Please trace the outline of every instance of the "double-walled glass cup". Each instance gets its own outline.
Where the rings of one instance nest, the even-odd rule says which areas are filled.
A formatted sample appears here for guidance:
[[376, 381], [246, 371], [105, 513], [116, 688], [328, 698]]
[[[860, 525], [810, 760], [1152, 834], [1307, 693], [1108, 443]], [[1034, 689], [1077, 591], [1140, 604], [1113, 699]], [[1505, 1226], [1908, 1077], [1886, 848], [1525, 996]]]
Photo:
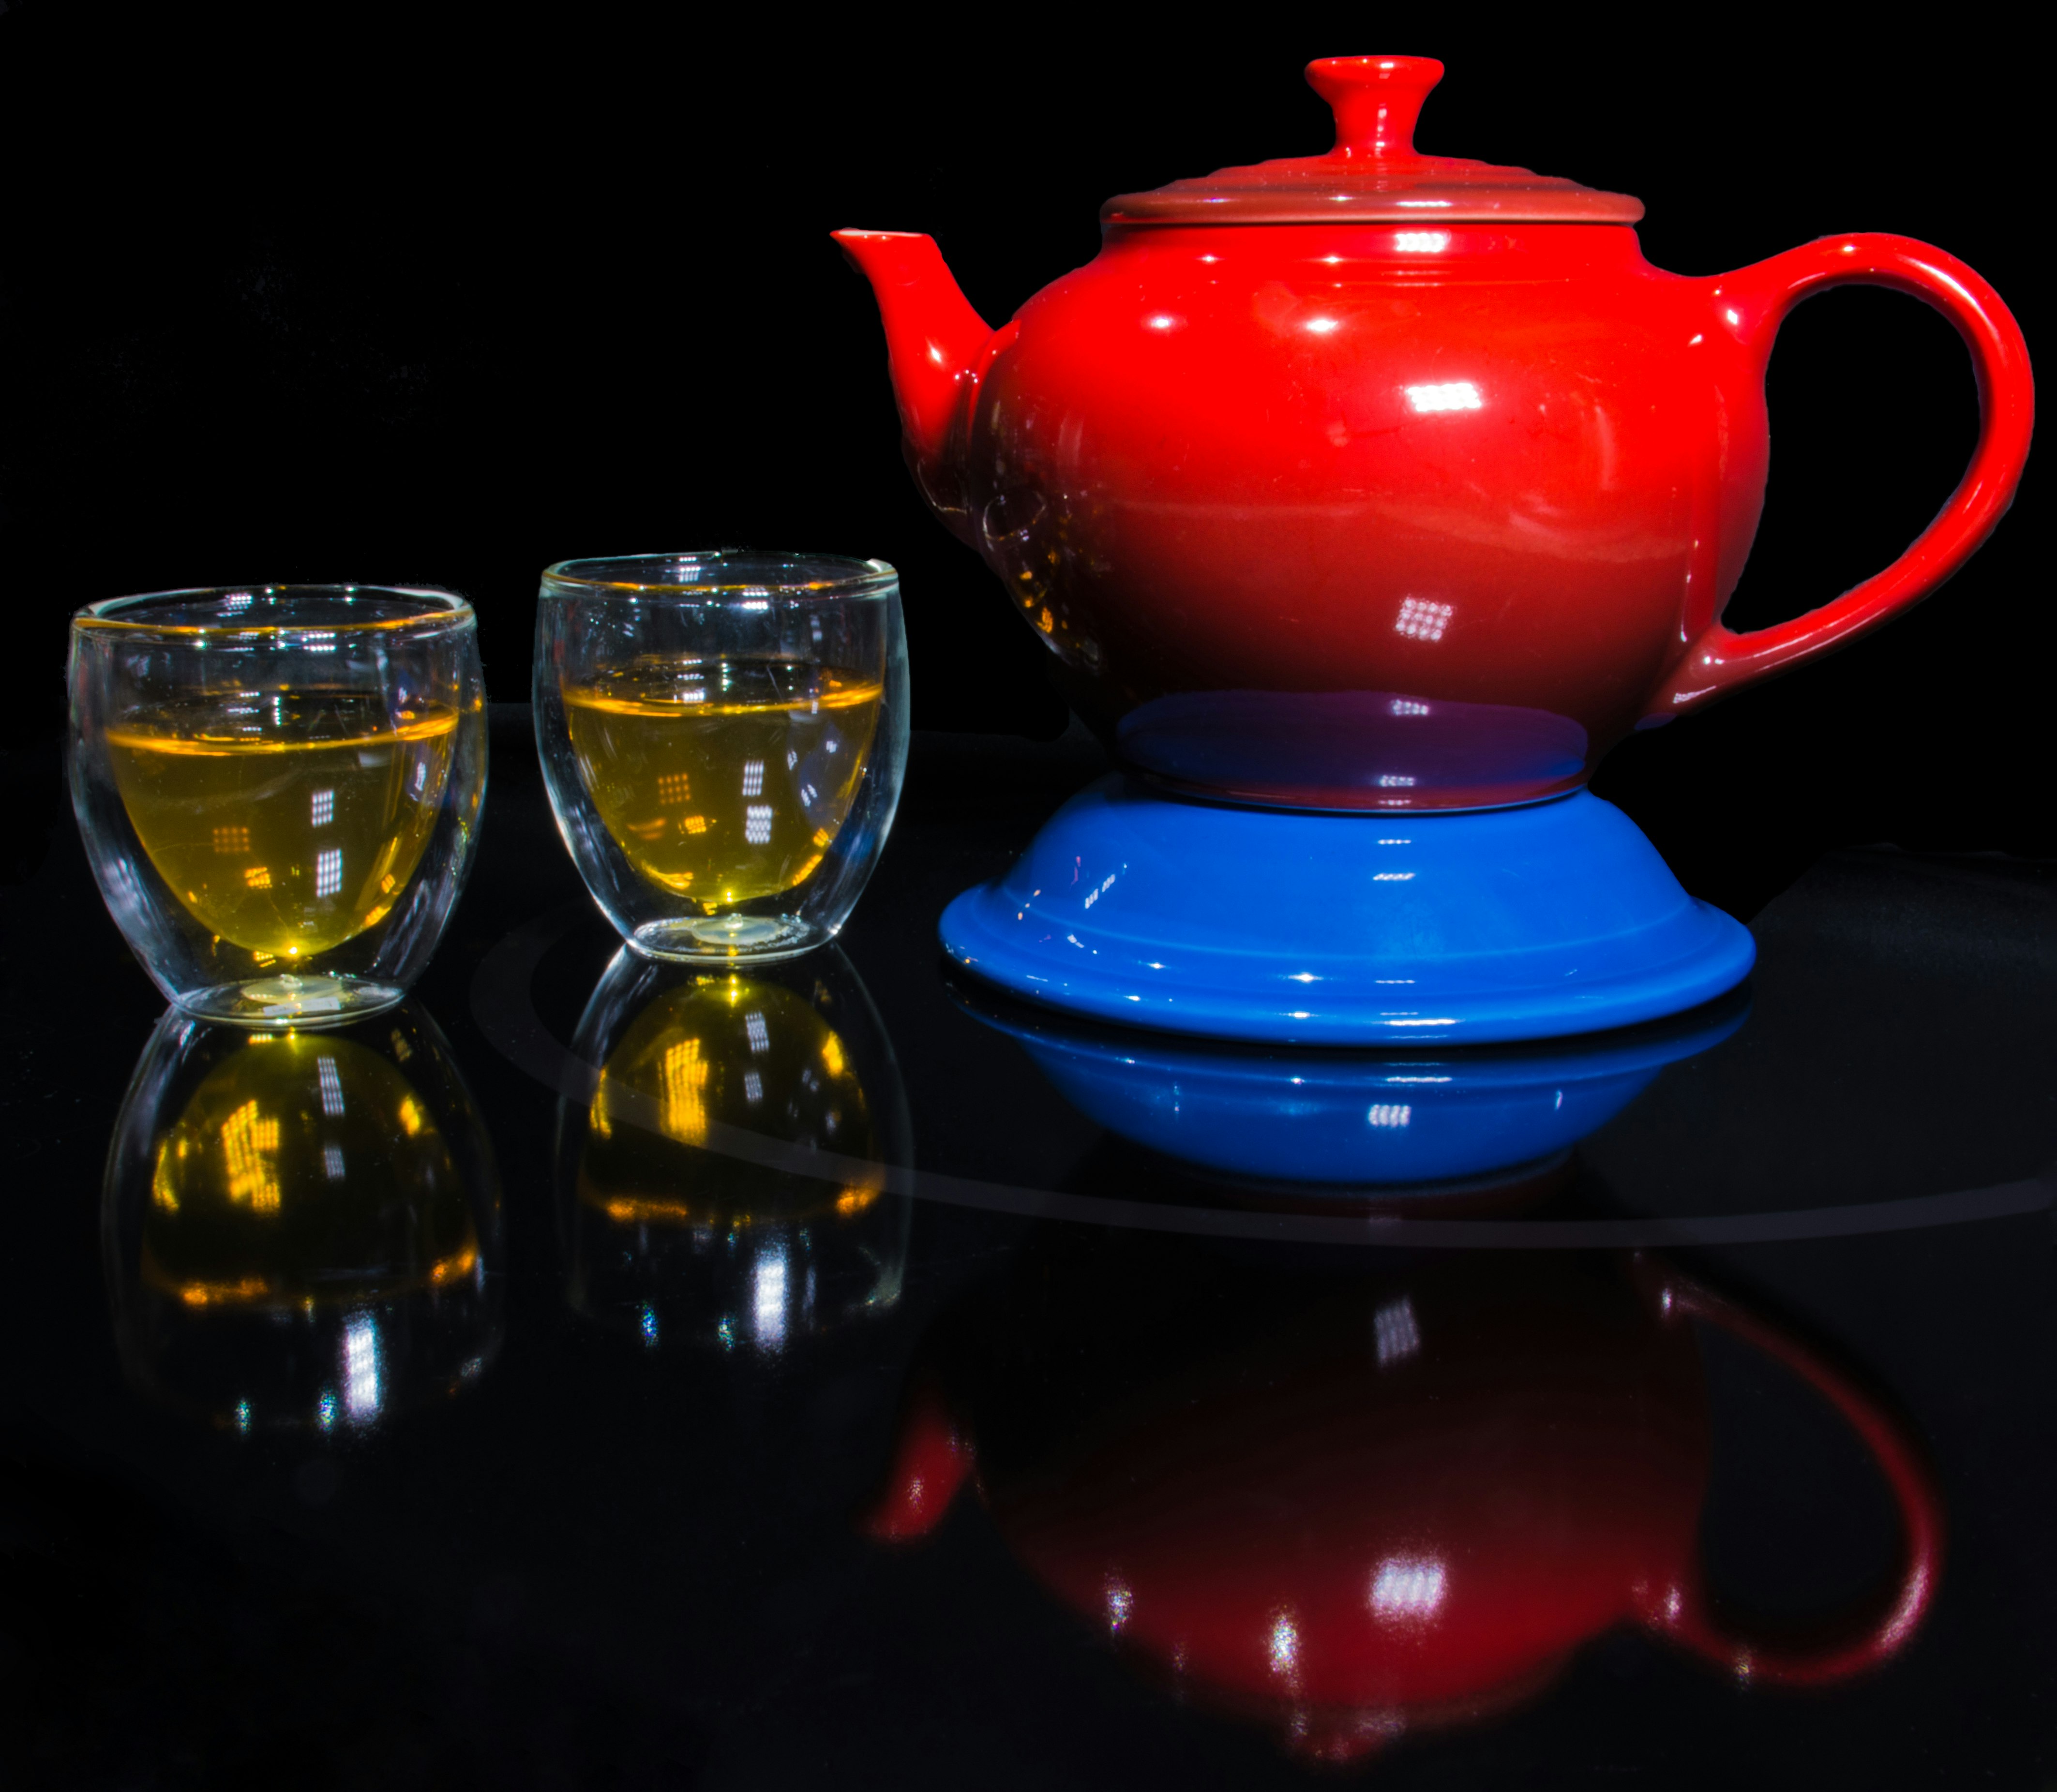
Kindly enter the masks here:
[[110, 600], [78, 612], [71, 633], [69, 775], [74, 809], [98, 884], [118, 927], [154, 981], [188, 1013], [247, 1026], [283, 1028], [336, 1023], [397, 1004], [432, 953], [467, 872], [486, 783], [486, 728], [475, 617], [464, 599], [440, 591], [351, 586], [280, 586], [182, 591]]
[[543, 769], [561, 831], [589, 889], [626, 941], [651, 957], [701, 962], [793, 956], [834, 937], [846, 920], [875, 864], [897, 805], [906, 756], [908, 671], [897, 574], [882, 561], [724, 551], [562, 562], [543, 576], [535, 658], [535, 710]]

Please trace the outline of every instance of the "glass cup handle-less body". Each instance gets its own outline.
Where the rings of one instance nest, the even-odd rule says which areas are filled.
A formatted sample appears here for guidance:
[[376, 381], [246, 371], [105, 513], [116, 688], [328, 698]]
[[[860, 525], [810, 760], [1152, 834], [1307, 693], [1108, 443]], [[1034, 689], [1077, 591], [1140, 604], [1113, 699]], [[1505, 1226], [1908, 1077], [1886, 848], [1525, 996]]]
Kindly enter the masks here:
[[487, 745], [475, 615], [464, 599], [445, 591], [358, 586], [269, 586], [174, 591], [98, 603], [73, 618], [69, 663], [69, 775], [74, 809], [97, 880], [118, 928], [163, 993], [186, 1012], [260, 1028], [327, 1024], [396, 1005], [432, 954], [467, 874], [484, 794]]
[[536, 638], [534, 703], [544, 774], [561, 833], [593, 898], [624, 940], [648, 957], [705, 963], [791, 957], [835, 936], [870, 875], [896, 809], [906, 752], [908, 671], [897, 575], [884, 562], [729, 552], [564, 562], [545, 574]]

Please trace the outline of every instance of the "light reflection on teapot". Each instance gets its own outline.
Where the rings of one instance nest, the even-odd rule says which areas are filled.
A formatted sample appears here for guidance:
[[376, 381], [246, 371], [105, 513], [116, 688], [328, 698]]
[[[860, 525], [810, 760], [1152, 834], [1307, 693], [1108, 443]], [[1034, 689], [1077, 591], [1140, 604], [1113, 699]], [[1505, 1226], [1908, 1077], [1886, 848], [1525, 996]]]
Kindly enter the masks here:
[[904, 1277], [911, 1203], [887, 1188], [887, 1167], [911, 1161], [905, 1091], [885, 1032], [854, 969], [833, 949], [751, 971], [713, 973], [651, 962], [624, 948], [595, 990], [575, 1036], [574, 1053], [600, 1072], [589, 1101], [560, 1103], [557, 1187], [571, 1264], [569, 1297], [576, 1309], [658, 1346], [679, 1339], [775, 1355], [807, 1335], [884, 1311], [897, 1303]]
[[[887, 1483], [863, 1521], [876, 1538], [906, 1542], [934, 1528], [969, 1481], [1013, 1553], [1046, 1589], [1147, 1672], [1199, 1701], [1273, 1728], [1302, 1758], [1346, 1762], [1411, 1733], [1472, 1723], [1537, 1695], [1587, 1642], [1618, 1626], [1635, 1626], [1709, 1659], [1740, 1684], [1824, 1683], [1869, 1671], [1908, 1645], [1936, 1593], [1944, 1546], [1940, 1498], [1902, 1423], [1849, 1376], [1780, 1327], [1708, 1292], [1656, 1260], [1586, 1252], [1380, 1254], [1373, 1268], [1282, 1275], [1165, 1235], [1051, 1229], [1019, 1256], [1004, 1289], [981, 1288], [938, 1325], [918, 1362]], [[1809, 1384], [1863, 1440], [1899, 1508], [1900, 1548], [1869, 1594], [1797, 1641], [1742, 1635], [1703, 1580], [1698, 1536], [1712, 1454], [1705, 1385], [1689, 1315], [1738, 1335]]]
[[271, 1034], [203, 1024], [171, 1011], [159, 1023], [133, 1078], [107, 1162], [101, 1230], [118, 1347], [132, 1380], [153, 1395], [232, 1429], [366, 1427], [404, 1406], [451, 1393], [490, 1363], [500, 1343], [500, 1188], [489, 1145], [445, 1042], [424, 1011], [411, 1003], [379, 1019], [332, 1031]]

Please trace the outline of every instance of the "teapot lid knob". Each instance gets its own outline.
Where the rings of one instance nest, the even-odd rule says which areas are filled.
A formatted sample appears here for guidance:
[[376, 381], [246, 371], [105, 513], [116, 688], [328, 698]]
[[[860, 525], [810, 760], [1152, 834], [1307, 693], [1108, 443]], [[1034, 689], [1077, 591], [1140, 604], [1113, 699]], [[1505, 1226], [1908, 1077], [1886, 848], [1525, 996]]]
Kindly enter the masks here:
[[1332, 155], [1347, 159], [1365, 157], [1412, 158], [1413, 132], [1422, 104], [1445, 73], [1444, 64], [1434, 58], [1394, 56], [1323, 57], [1308, 65], [1306, 80], [1330, 106], [1335, 118], [1336, 139]]
[[1306, 78], [1334, 110], [1335, 146], [1326, 152], [1221, 169], [1204, 178], [1175, 181], [1150, 192], [1117, 196], [1102, 209], [1102, 220], [1109, 226], [1171, 224], [1225, 226], [1278, 224], [1418, 223], [1431, 210], [1438, 222], [1486, 222], [1504, 225], [1554, 223], [1631, 224], [1643, 217], [1642, 203], [1628, 196], [1597, 192], [1573, 181], [1462, 158], [1422, 155], [1413, 148], [1413, 133], [1421, 105], [1445, 72], [1441, 61], [1399, 55], [1324, 57], [1306, 65]]

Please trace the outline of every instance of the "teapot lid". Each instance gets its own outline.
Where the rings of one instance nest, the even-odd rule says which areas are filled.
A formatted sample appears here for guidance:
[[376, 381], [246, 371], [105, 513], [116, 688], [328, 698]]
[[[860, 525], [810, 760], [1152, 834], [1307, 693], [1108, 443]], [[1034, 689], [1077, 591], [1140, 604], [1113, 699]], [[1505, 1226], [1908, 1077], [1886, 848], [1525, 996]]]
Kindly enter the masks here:
[[1413, 221], [1633, 224], [1644, 215], [1640, 200], [1520, 168], [1416, 152], [1412, 139], [1420, 107], [1445, 73], [1442, 62], [1426, 57], [1367, 56], [1320, 59], [1307, 65], [1306, 79], [1332, 107], [1336, 123], [1336, 144], [1326, 155], [1275, 160], [1174, 182], [1148, 192], [1116, 196], [1101, 209], [1105, 224], [1286, 224], [1377, 220]]

